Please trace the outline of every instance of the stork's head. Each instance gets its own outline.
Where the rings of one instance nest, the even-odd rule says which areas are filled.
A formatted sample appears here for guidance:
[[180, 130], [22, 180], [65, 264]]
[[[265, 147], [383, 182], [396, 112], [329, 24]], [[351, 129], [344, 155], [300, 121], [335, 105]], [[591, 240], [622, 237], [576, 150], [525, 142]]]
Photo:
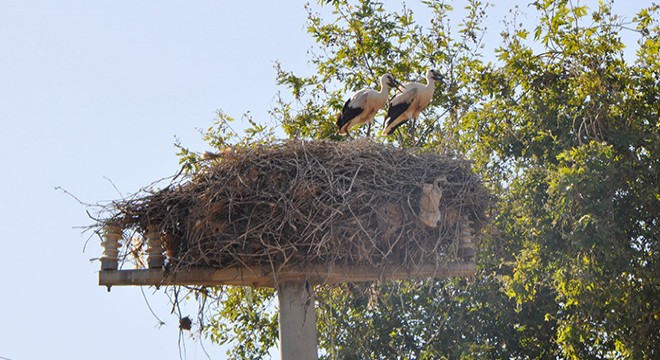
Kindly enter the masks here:
[[428, 80], [432, 79], [438, 81], [442, 80], [443, 78], [441, 74], [435, 70], [431, 69], [429, 71], [428, 69], [426, 76]]
[[386, 84], [391, 87], [399, 87], [402, 85], [390, 74], [386, 74], [381, 77], [381, 82], [382, 84]]

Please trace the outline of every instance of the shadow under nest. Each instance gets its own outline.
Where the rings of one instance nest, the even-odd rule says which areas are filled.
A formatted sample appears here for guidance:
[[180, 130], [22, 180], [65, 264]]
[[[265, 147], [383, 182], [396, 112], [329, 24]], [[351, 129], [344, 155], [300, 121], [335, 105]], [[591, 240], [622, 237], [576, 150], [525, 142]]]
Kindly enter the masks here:
[[[227, 149], [214, 160], [205, 160], [200, 170], [168, 188], [152, 193], [139, 193], [131, 198], [113, 202], [110, 217], [100, 221], [99, 225], [116, 224], [129, 231], [144, 235], [149, 229], [160, 233], [167, 256], [167, 268], [173, 270], [196, 267], [224, 268], [236, 266], [268, 265], [277, 268], [286, 265], [387, 265], [418, 266], [422, 264], [441, 264], [458, 259], [457, 250], [461, 229], [469, 218], [476, 234], [485, 224], [485, 213], [491, 200], [480, 178], [473, 173], [467, 160], [418, 149], [404, 149], [363, 139], [343, 142], [289, 140], [275, 144]], [[439, 178], [443, 179], [439, 208], [440, 220], [437, 227], [426, 226], [418, 216], [423, 183], [432, 183]], [[138, 253], [124, 246], [124, 259], [137, 260]]]

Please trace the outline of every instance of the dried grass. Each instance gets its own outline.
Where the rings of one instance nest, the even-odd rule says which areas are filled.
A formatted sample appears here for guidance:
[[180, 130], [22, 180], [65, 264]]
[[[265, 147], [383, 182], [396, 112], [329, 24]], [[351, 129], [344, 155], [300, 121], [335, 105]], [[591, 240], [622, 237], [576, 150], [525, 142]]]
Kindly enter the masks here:
[[[346, 142], [306, 141], [292, 140], [274, 144], [225, 151], [216, 159], [207, 161], [201, 171], [161, 191], [137, 194], [131, 198], [112, 203], [110, 216], [98, 224], [118, 223], [126, 230], [144, 234], [150, 226], [160, 231], [166, 249], [168, 268], [212, 267], [217, 268], [248, 265], [308, 265], [312, 264], [369, 265], [400, 264], [406, 266], [425, 264], [441, 264], [456, 259], [463, 216], [468, 216], [477, 232], [485, 223], [484, 214], [491, 201], [479, 177], [474, 174], [468, 161], [417, 149], [402, 149], [364, 139]], [[440, 209], [443, 218], [437, 228], [428, 227], [418, 219], [421, 185], [446, 175]], [[126, 249], [125, 257], [137, 256]]]

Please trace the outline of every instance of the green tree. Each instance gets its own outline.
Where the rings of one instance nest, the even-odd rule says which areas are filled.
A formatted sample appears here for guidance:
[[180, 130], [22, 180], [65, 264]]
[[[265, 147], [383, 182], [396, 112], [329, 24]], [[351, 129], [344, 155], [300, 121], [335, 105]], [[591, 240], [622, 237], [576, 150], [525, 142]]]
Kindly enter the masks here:
[[[535, 310], [546, 312], [546, 321], [553, 322], [557, 333], [553, 335], [560, 356], [580, 359], [609, 357], [652, 358], [657, 355], [660, 338], [658, 312], [658, 231], [657, 216], [660, 212], [658, 179], [659, 125], [658, 80], [660, 76], [657, 7], [641, 10], [632, 23], [628, 24], [611, 12], [611, 4], [603, 4], [590, 15], [586, 7], [574, 7], [562, 1], [535, 2], [541, 21], [534, 31], [534, 41], [526, 42], [527, 32], [520, 28], [513, 28], [497, 55], [501, 63], [484, 85], [497, 93], [470, 117], [473, 140], [488, 139], [490, 150], [513, 171], [506, 179], [510, 184], [503, 193], [502, 211], [497, 216], [496, 225], [519, 250], [511, 274], [504, 274], [507, 293], [520, 306], [537, 306], [537, 297], [547, 294], [555, 298], [549, 307]], [[640, 34], [636, 61], [631, 65], [625, 61], [620, 33], [631, 26]], [[542, 51], [533, 51], [531, 45], [543, 45]], [[479, 128], [481, 123], [489, 124], [487, 128]]]
[[[432, 102], [413, 131], [404, 129], [395, 136], [382, 141], [468, 154], [499, 201], [492, 215], [492, 226], [483, 232], [479, 246], [478, 273], [474, 279], [443, 279], [319, 288], [317, 302], [322, 355], [329, 358], [576, 358], [657, 358], [660, 347], [659, 225], [660, 203], [660, 34], [657, 5], [640, 11], [629, 23], [612, 12], [612, 3], [602, 3], [594, 10], [563, 0], [534, 1], [529, 9], [539, 22], [530, 29], [518, 22], [519, 10], [515, 9], [503, 30], [495, 61], [485, 62], [482, 52], [483, 21], [488, 7], [477, 0], [466, 1], [467, 15], [452, 33], [453, 7], [440, 1], [422, 1], [416, 16], [428, 19], [420, 23], [409, 6], [393, 9], [378, 1], [361, 0], [351, 4], [335, 0], [321, 4], [332, 15], [324, 18], [309, 4], [307, 29], [318, 45], [309, 52], [317, 73], [306, 78], [277, 64], [277, 82], [285, 88], [271, 114], [290, 138], [341, 140], [333, 123], [348, 93], [364, 86], [373, 86], [381, 74], [388, 72], [401, 81], [419, 79], [429, 67], [445, 74]], [[216, 341], [240, 340], [232, 354], [236, 358], [264, 356], [277, 339], [272, 291], [248, 292], [233, 287], [213, 290], [220, 298], [208, 334]], [[229, 118], [224, 115], [208, 132], [207, 140], [220, 149], [243, 139], [228, 129]], [[621, 33], [625, 31], [638, 35], [635, 62], [625, 61]], [[248, 141], [270, 139], [275, 131], [253, 121]], [[193, 167], [195, 155], [182, 148], [182, 161]]]

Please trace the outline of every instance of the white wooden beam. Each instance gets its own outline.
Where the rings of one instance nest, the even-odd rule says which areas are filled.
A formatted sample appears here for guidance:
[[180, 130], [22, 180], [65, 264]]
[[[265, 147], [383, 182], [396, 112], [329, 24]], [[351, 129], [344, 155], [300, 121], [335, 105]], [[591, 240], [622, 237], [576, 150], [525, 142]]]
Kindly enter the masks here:
[[221, 269], [202, 268], [181, 270], [170, 272], [160, 269], [104, 270], [99, 271], [99, 285], [108, 286], [150, 285], [157, 286], [180, 285], [227, 285], [261, 287], [276, 287], [279, 282], [306, 281], [310, 284], [333, 284], [343, 282], [358, 282], [400, 280], [414, 278], [472, 276], [476, 271], [475, 262], [453, 262], [442, 265], [425, 265], [415, 268], [405, 268], [401, 266], [388, 266], [376, 267], [363, 265], [357, 266], [333, 266], [287, 267], [277, 270], [269, 266], [236, 267]]

